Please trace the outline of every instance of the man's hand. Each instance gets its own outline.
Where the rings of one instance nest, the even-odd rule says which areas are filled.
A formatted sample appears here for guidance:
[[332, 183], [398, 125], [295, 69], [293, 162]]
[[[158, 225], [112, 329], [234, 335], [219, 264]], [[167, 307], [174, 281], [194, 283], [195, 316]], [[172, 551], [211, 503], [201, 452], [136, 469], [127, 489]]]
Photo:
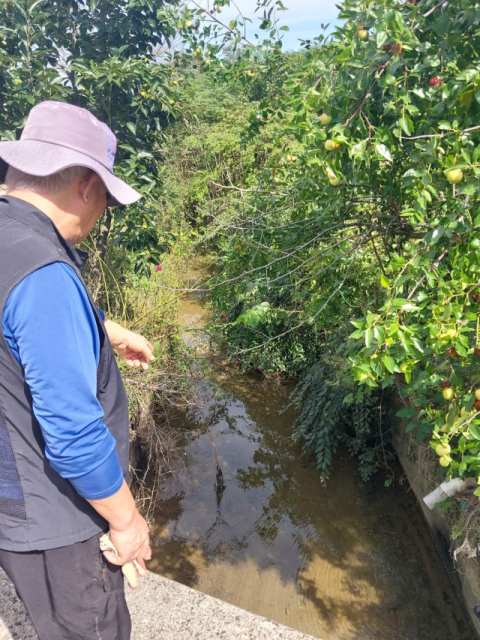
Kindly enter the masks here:
[[110, 538], [112, 543], [117, 551], [117, 555], [112, 551], [104, 551], [105, 558], [113, 564], [121, 566], [136, 559], [143, 568], [145, 566], [144, 561], [151, 559], [151, 549], [149, 543], [149, 532], [147, 523], [141, 515], [136, 511], [133, 519], [128, 525], [118, 529], [110, 524]]
[[109, 523], [110, 539], [117, 552], [107, 550], [103, 552], [105, 557], [110, 563], [121, 566], [135, 559], [144, 570], [146, 560], [150, 560], [152, 555], [149, 540], [149, 531], [147, 523], [136, 508], [135, 502], [125, 480], [120, 490], [111, 497], [97, 500], [88, 500], [95, 510]]
[[121, 358], [131, 367], [141, 367], [146, 371], [148, 368], [148, 362], [154, 360], [153, 351], [153, 346], [142, 336], [133, 332], [110, 320], [105, 320], [105, 327], [111, 343], [113, 347]]

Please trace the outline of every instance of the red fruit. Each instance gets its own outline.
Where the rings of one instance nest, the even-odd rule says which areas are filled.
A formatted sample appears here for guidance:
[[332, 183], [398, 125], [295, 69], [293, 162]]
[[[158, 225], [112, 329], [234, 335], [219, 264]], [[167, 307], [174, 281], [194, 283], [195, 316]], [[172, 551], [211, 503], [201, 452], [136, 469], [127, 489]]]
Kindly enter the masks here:
[[383, 50], [387, 52], [391, 52], [394, 55], [400, 55], [403, 49], [402, 45], [399, 43], [395, 43], [393, 44], [386, 44], [383, 46]]
[[480, 357], [480, 349], [477, 347], [475, 347], [474, 350], [475, 355]]
[[227, 316], [227, 314], [225, 313], [221, 315], [223, 316], [221, 317], [226, 318]]
[[446, 352], [448, 355], [448, 356], [456, 358], [461, 358], [461, 357], [458, 353], [454, 347], [447, 349]]
[[480, 293], [478, 292], [477, 292], [473, 294], [472, 299], [472, 300], [475, 304], [479, 302], [480, 298]]
[[440, 386], [441, 390], [442, 389], [449, 387], [450, 387], [450, 382], [448, 381], [442, 381], [439, 386]]
[[477, 400], [474, 402], [474, 406], [476, 410], [480, 410], [480, 401], [478, 400]]
[[433, 87], [439, 85], [441, 82], [441, 80], [439, 76], [435, 76], [431, 78], [430, 77], [429, 83], [428, 83], [430, 87]]

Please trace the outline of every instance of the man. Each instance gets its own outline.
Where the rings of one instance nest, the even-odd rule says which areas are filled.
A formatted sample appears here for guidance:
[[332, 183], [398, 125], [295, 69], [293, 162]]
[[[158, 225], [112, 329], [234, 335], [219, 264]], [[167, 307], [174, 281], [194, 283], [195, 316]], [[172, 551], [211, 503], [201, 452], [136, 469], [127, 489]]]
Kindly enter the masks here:
[[[125, 600], [121, 565], [136, 560], [142, 566], [151, 556], [147, 524], [137, 510], [128, 485], [129, 445], [129, 419], [126, 395], [111, 346], [129, 365], [147, 367], [153, 356], [151, 345], [142, 337], [107, 319], [97, 310], [80, 274], [88, 254], [75, 247], [87, 237], [107, 205], [128, 205], [141, 196], [112, 173], [117, 141], [108, 127], [83, 108], [49, 100], [32, 108], [19, 141], [0, 142], [0, 181], [7, 185], [7, 195], [0, 198], [0, 465], [0, 564], [13, 582], [30, 615], [40, 640], [127, 640], [130, 636], [130, 619]], [[107, 529], [118, 555], [111, 551], [100, 552], [99, 539]]]

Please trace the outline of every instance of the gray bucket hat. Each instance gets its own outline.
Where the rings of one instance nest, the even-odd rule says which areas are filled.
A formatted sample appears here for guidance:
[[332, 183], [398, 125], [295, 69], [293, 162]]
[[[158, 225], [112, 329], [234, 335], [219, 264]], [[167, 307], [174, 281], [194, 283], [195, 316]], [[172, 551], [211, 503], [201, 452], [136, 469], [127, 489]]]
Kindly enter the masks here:
[[73, 166], [82, 166], [92, 169], [101, 179], [110, 195], [107, 205], [111, 206], [132, 204], [140, 198], [140, 194], [114, 175], [113, 168], [116, 150], [116, 137], [107, 125], [99, 120], [87, 110], [76, 106], [56, 101], [44, 101], [32, 108], [29, 114], [19, 141], [0, 141], [0, 183], [4, 181], [9, 166], [34, 176], [47, 176]]

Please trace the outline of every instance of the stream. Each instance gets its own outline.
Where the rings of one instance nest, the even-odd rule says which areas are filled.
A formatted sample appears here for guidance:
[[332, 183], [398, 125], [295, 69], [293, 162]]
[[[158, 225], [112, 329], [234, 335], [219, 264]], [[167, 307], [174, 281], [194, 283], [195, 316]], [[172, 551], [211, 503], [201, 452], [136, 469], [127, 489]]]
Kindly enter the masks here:
[[[278, 414], [288, 397], [289, 387], [264, 383], [260, 378], [219, 371], [214, 384], [200, 386], [202, 405], [186, 412], [183, 417], [185, 469], [163, 483], [152, 532], [153, 559], [148, 568], [158, 573], [247, 610], [325, 640], [472, 640], [475, 636], [426, 525], [420, 509], [399, 466], [395, 470], [394, 488], [385, 487], [385, 477], [380, 473], [366, 483], [361, 481], [356, 462], [343, 450], [335, 458], [330, 479], [323, 485], [313, 459], [302, 456], [301, 447], [291, 440], [293, 413]], [[181, 307], [182, 318], [191, 328], [186, 340], [196, 340], [205, 314], [200, 300], [190, 296]], [[227, 488], [221, 497], [214, 492], [215, 458], [213, 440]]]

